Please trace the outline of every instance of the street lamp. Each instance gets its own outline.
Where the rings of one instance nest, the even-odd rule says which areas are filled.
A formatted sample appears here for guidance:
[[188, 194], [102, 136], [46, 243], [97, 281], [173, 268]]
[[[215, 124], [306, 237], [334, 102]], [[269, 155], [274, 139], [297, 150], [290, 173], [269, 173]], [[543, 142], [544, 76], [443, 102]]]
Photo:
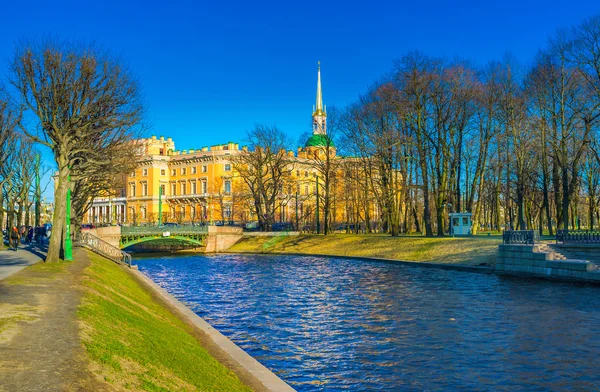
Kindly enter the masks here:
[[[70, 173], [68, 179], [68, 186], [66, 198], [66, 225], [64, 251], [64, 260], [68, 261], [72, 261], [72, 245], [70, 225], [71, 209], [71, 186]], [[55, 233], [58, 235], [60, 233]]]

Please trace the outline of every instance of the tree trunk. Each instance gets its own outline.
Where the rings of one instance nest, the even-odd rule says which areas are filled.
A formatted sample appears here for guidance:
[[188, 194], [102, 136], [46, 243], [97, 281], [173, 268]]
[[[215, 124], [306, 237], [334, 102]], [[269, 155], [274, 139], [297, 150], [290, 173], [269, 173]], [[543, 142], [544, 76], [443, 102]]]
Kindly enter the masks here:
[[561, 199], [561, 189], [560, 176], [559, 172], [558, 163], [554, 162], [552, 166], [552, 177], [555, 203], [556, 211], [556, 218], [557, 230], [564, 228], [563, 211], [563, 205]]
[[566, 165], [562, 169], [562, 208], [563, 228], [567, 230], [569, 229], [569, 190], [568, 171]]
[[517, 185], [517, 194], [518, 220], [519, 230], [526, 230], [527, 228], [525, 220], [525, 208], [524, 204], [525, 192], [524, 188], [526, 187], [521, 183], [522, 179], [518, 179], [519, 183]]
[[[4, 220], [5, 211], [4, 210], [4, 197], [0, 186], [0, 247], [2, 247], [4, 243], [3, 232], [2, 227], [1, 227]], [[7, 236], [8, 234], [8, 229], [7, 231]]]
[[66, 196], [69, 183], [68, 181], [69, 171], [68, 167], [65, 162], [61, 162], [58, 178], [58, 184], [55, 193], [54, 204], [55, 202], [53, 219], [52, 234], [49, 243], [46, 262], [56, 262], [60, 260], [63, 243], [62, 233], [65, 226], [66, 212]]
[[436, 209], [437, 230], [437, 236], [442, 237], [444, 236], [444, 228], [443, 219], [444, 211], [444, 207], [439, 205]]
[[415, 226], [415, 230], [417, 233], [421, 233], [421, 230], [419, 218], [417, 213], [417, 209], [416, 206], [413, 206], [412, 209], [413, 217]]

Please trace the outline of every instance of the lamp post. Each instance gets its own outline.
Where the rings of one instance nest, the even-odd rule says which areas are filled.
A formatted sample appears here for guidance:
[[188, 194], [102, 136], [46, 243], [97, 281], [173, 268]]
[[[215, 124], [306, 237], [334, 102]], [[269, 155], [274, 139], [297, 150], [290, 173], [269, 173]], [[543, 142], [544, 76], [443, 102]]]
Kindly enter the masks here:
[[72, 245], [70, 225], [71, 211], [71, 185], [70, 174], [68, 177], [68, 186], [66, 198], [66, 225], [64, 251], [64, 260], [68, 261], [72, 261]]

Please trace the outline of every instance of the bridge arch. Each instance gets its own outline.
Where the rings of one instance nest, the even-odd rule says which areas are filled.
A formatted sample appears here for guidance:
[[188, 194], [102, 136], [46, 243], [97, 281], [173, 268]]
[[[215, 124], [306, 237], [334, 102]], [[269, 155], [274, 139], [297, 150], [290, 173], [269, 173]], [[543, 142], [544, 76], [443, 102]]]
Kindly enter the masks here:
[[183, 242], [192, 245], [201, 246], [205, 246], [204, 236], [193, 236], [175, 235], [166, 237], [162, 236], [154, 235], [145, 235], [143, 236], [129, 236], [121, 239], [120, 245], [121, 249], [129, 247], [138, 244], [148, 242], [159, 241], [157, 240], [165, 241], [169, 241], [171, 240]]

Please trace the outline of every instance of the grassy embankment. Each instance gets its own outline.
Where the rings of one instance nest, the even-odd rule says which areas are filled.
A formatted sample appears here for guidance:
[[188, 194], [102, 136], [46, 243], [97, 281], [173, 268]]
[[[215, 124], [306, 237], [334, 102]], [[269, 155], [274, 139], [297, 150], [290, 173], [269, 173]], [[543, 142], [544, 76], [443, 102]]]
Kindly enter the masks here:
[[298, 236], [252, 237], [244, 237], [227, 251], [235, 253], [293, 253], [382, 258], [409, 261], [445, 263], [456, 263], [474, 265], [485, 264], [489, 265], [494, 264], [498, 246], [501, 242], [501, 237], [490, 236], [427, 238], [419, 236], [408, 236], [393, 238], [389, 236], [376, 235], [335, 234], [326, 236], [302, 234]]
[[92, 362], [92, 370], [107, 382], [121, 389], [157, 391], [184, 390], [228, 391], [250, 391], [234, 373], [214, 359], [192, 334], [191, 327], [185, 324], [159, 303], [122, 268], [90, 252], [91, 265], [85, 271], [84, 288], [85, 292], [78, 316], [82, 325], [83, 341]]

